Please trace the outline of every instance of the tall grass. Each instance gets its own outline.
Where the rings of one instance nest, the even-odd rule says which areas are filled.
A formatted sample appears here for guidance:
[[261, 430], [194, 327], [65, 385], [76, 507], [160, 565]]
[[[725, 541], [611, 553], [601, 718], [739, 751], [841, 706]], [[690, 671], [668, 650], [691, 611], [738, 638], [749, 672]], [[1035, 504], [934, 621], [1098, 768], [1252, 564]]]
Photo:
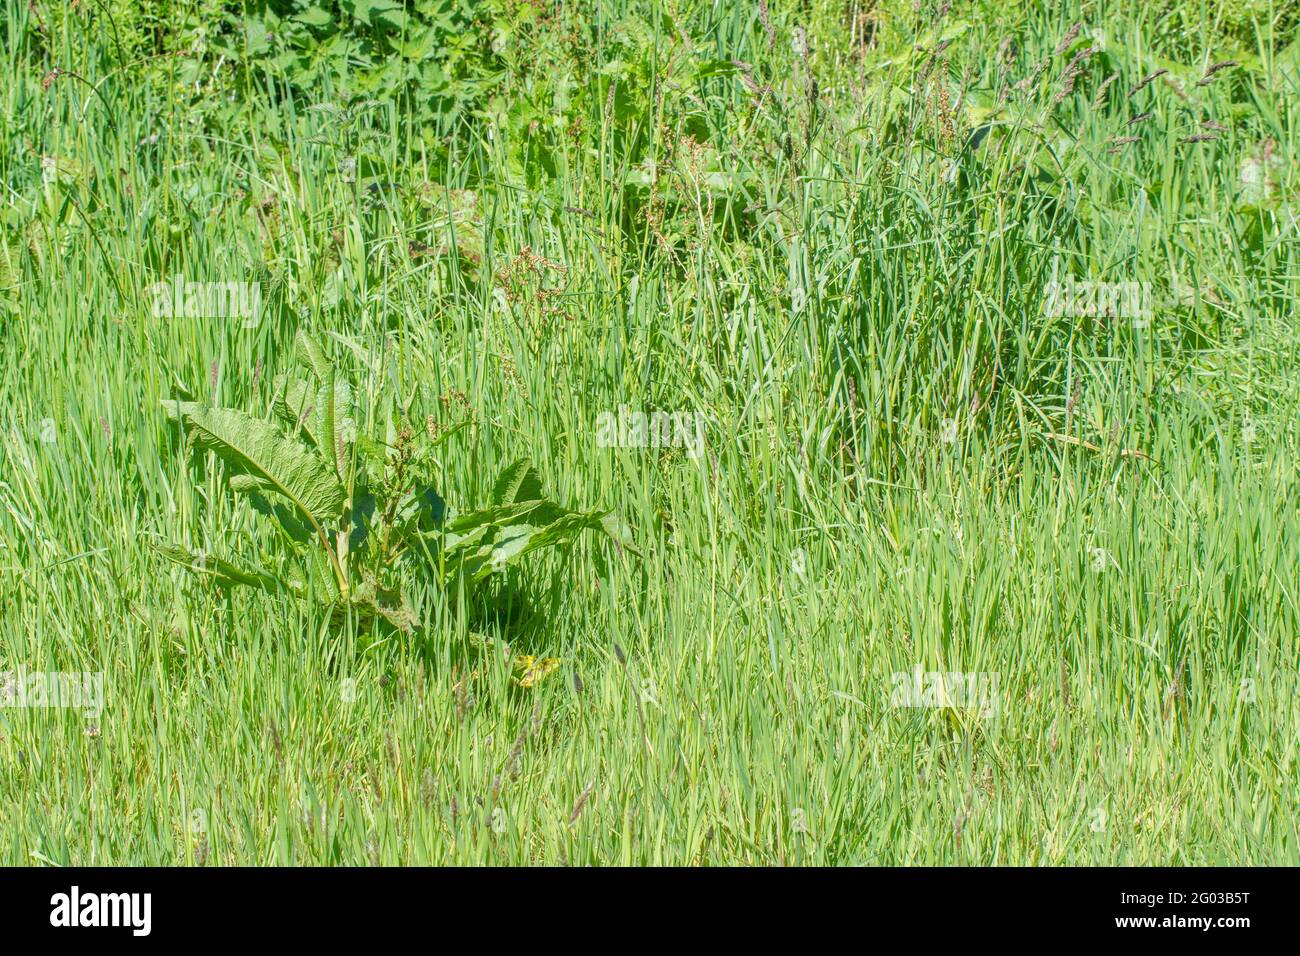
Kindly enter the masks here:
[[[435, 136], [394, 98], [345, 100], [329, 79], [283, 83], [251, 57], [238, 77], [216, 55], [182, 56], [214, 7], [180, 4], [172, 33], [53, 3], [7, 9], [0, 89], [0, 671], [103, 672], [104, 710], [0, 707], [0, 861], [5, 863], [1248, 864], [1300, 862], [1296, 819], [1300, 547], [1297, 476], [1296, 46], [1266, 24], [1154, 32], [1145, 4], [1021, 5], [998, 17], [982, 5], [656, 5], [611, 1], [558, 6], [505, 49], [510, 84]], [[373, 641], [288, 600], [196, 586], [148, 549], [161, 538], [275, 567], [285, 554], [214, 470], [192, 470], [159, 405], [182, 386], [217, 404], [266, 409], [299, 327], [320, 331], [357, 373], [373, 425], [472, 422], [442, 452], [444, 497], [475, 505], [505, 463], [528, 454], [559, 500], [615, 508], [636, 531], [636, 555], [591, 543], [506, 574], [478, 609], [435, 603], [421, 641]], [[156, 316], [147, 288], [174, 276], [262, 283], [260, 321]], [[598, 447], [596, 418], [621, 408], [702, 413], [706, 451]], [[1157, 305], [1149, 320], [1045, 314], [1049, 282], [1066, 277], [1149, 285]], [[892, 675], [920, 670], [998, 675], [996, 712], [892, 706]], [[514, 654], [560, 657], [560, 670], [530, 689], [511, 681]], [[504, 114], [537, 103], [536, 126]], [[1228, 54], [1242, 64], [1197, 83]]]

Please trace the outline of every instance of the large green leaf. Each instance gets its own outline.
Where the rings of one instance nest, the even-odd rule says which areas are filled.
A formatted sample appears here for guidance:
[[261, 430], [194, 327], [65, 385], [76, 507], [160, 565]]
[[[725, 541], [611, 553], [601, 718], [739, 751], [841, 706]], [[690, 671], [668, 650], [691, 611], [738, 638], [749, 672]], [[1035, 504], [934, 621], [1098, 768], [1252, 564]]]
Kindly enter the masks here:
[[329, 376], [332, 366], [327, 357], [322, 343], [314, 336], [304, 330], [299, 330], [296, 337], [296, 343], [300, 358], [311, 370], [319, 381], [324, 382]]
[[497, 479], [492, 488], [490, 499], [491, 505], [506, 505], [520, 502], [536, 500], [542, 497], [540, 477], [528, 458], [517, 461], [508, 466]]
[[283, 434], [275, 425], [231, 409], [202, 407], [186, 403], [164, 402], [170, 413], [182, 421], [187, 433], [197, 448], [213, 451], [236, 472], [260, 480], [256, 490], [273, 490], [299, 508], [319, 530], [341, 517], [346, 493], [331, 467], [301, 444]]
[[316, 406], [319, 412], [319, 434], [318, 447], [340, 477], [345, 476], [348, 468], [350, 439], [355, 430], [351, 407], [351, 388], [347, 381], [331, 366], [327, 372], [327, 378], [318, 389]]
[[168, 559], [194, 573], [208, 576], [219, 584], [227, 586], [249, 586], [271, 593], [287, 590], [299, 590], [266, 571], [244, 569], [228, 561], [205, 554], [197, 554], [177, 545], [155, 545], [151, 548]]
[[[603, 531], [605, 511], [595, 511], [583, 513], [567, 511], [548, 502], [535, 502], [552, 514], [559, 512], [559, 516], [545, 525], [522, 523], [503, 525], [479, 524], [465, 535], [448, 535], [443, 561], [444, 582], [448, 584], [461, 575], [477, 582], [515, 562], [526, 555], [543, 548], [561, 545], [573, 541], [585, 530]], [[496, 509], [484, 509], [478, 516]]]
[[269, 482], [251, 475], [242, 473], [231, 476], [228, 483], [232, 490], [247, 496], [254, 509], [263, 514], [276, 520], [279, 526], [289, 539], [296, 543], [303, 544], [310, 542], [312, 538], [312, 530], [296, 508], [291, 507]]
[[[515, 503], [495, 505], [491, 507], [457, 515], [447, 523], [446, 530], [451, 534], [462, 535], [478, 527], [486, 525], [502, 525], [519, 522], [532, 517], [533, 513], [544, 508], [547, 513], [547, 518], [541, 520], [551, 520], [559, 515], [552, 514], [557, 510], [557, 506], [543, 500], [533, 500]], [[558, 510], [563, 514], [563, 509]]]
[[349, 448], [355, 432], [351, 387], [345, 376], [330, 362], [319, 339], [302, 329], [295, 337], [300, 360], [309, 367], [319, 385], [314, 391], [304, 383], [288, 380], [279, 386], [273, 406], [277, 414], [296, 427], [300, 428], [341, 478], [346, 475], [350, 457]]
[[[304, 382], [293, 380], [280, 380], [277, 384], [271, 408], [292, 430], [306, 438], [328, 460], [334, 465], [341, 477], [348, 460], [350, 448], [356, 438], [355, 417], [351, 385], [340, 375], [336, 375], [331, 368], [329, 374], [334, 375], [333, 387], [323, 385], [314, 390]], [[334, 435], [333, 442], [327, 442], [325, 435]]]

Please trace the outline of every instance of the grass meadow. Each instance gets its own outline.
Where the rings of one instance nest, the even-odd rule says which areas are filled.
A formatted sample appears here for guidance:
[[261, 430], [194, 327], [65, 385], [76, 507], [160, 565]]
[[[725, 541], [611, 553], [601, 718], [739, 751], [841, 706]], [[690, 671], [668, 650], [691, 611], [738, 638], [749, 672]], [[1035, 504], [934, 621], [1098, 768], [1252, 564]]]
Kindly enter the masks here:
[[[0, 863], [11, 865], [1146, 865], [1300, 863], [1299, 398], [1300, 10], [1294, 2], [960, 1], [457, 0], [34, 0], [0, 14], [0, 684]], [[233, 488], [231, 470], [165, 413], [178, 398], [270, 419], [301, 333], [310, 333], [351, 386], [354, 428], [388, 461], [413, 446], [451, 516], [488, 505], [501, 470], [528, 457], [548, 499], [619, 523], [507, 561], [446, 581], [416, 562], [374, 570], [376, 593], [403, 585], [402, 621], [325, 604], [312, 581], [250, 589], [167, 560], [169, 545], [289, 580], [301, 547]], [[71, 700], [48, 675], [85, 675], [102, 700]], [[341, 559], [348, 527], [323, 536]], [[445, 554], [442, 525], [420, 539]]]

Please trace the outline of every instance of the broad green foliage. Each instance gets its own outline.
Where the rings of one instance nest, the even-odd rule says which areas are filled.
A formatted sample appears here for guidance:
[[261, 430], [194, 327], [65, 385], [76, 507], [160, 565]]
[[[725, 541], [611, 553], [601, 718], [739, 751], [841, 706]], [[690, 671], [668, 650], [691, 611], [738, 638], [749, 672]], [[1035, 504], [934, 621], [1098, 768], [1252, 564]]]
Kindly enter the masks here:
[[171, 402], [163, 404], [172, 418], [183, 422], [187, 435], [197, 451], [214, 451], [232, 471], [232, 487], [244, 492], [263, 492], [281, 495], [321, 532], [340, 518], [344, 509], [345, 490], [329, 462], [297, 442], [285, 439], [278, 427], [230, 409], [206, 408], [190, 403]]
[[412, 631], [420, 621], [408, 598], [410, 577], [429, 573], [448, 595], [478, 584], [531, 552], [572, 543], [585, 529], [616, 535], [619, 527], [607, 511], [572, 512], [544, 498], [537, 470], [525, 459], [508, 466], [494, 483], [487, 508], [449, 516], [425, 473], [432, 449], [453, 431], [417, 450], [413, 432], [403, 429], [391, 449], [358, 434], [351, 387], [314, 336], [300, 331], [297, 341], [300, 357], [312, 376], [312, 384], [295, 378], [279, 381], [273, 406], [284, 424], [265, 421], [232, 409], [206, 407], [192, 401], [168, 400], [162, 403], [171, 421], [180, 423], [194, 453], [212, 452], [223, 463], [229, 489], [250, 499], [256, 509], [274, 518], [308, 574], [324, 571], [310, 589], [304, 579], [282, 577], [167, 543], [158, 552], [189, 570], [227, 586], [240, 585], [304, 596], [327, 594], [326, 602], [336, 619], [355, 611], [363, 623], [381, 620], [400, 631]]
[[[502, 65], [496, 54], [502, 32], [518, 25], [518, 16], [509, 19], [506, 9], [517, 5], [490, 0], [485, 3], [455, 0], [258, 0], [229, 15], [209, 49], [241, 66], [249, 83], [284, 82], [299, 90], [326, 83], [343, 95], [393, 101], [418, 111], [433, 127], [443, 130], [502, 79]], [[536, 9], [529, 4], [521, 4], [523, 12]]]

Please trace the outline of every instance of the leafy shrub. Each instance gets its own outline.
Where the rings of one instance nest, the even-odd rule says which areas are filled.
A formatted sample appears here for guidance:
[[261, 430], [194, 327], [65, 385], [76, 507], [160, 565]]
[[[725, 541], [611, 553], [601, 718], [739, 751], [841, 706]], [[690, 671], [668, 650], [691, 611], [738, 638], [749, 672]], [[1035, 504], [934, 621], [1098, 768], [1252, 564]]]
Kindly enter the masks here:
[[227, 16], [210, 49], [236, 63], [246, 79], [259, 83], [269, 79], [303, 91], [323, 81], [338, 94], [390, 101], [418, 110], [424, 119], [444, 128], [497, 83], [503, 70], [492, 44], [496, 22], [506, 14], [503, 3], [460, 0], [254, 0], [238, 13]]
[[299, 559], [303, 574], [289, 577], [167, 544], [157, 550], [173, 561], [226, 587], [244, 586], [323, 602], [336, 621], [353, 613], [363, 626], [374, 624], [409, 633], [419, 621], [408, 597], [414, 576], [431, 575], [446, 595], [465, 593], [533, 551], [573, 542], [585, 529], [614, 534], [613, 518], [604, 511], [572, 511], [544, 498], [537, 471], [524, 459], [506, 468], [495, 482], [486, 508], [448, 516], [444, 503], [429, 483], [432, 450], [460, 428], [445, 431], [417, 450], [414, 432], [403, 428], [392, 447], [359, 434], [353, 387], [328, 359], [319, 340], [299, 332], [298, 350], [313, 380], [279, 380], [273, 407], [281, 423], [256, 418], [240, 411], [172, 398], [163, 403], [170, 420], [180, 423], [194, 453], [212, 452], [224, 465], [231, 490], [248, 498], [256, 510], [272, 519]]

